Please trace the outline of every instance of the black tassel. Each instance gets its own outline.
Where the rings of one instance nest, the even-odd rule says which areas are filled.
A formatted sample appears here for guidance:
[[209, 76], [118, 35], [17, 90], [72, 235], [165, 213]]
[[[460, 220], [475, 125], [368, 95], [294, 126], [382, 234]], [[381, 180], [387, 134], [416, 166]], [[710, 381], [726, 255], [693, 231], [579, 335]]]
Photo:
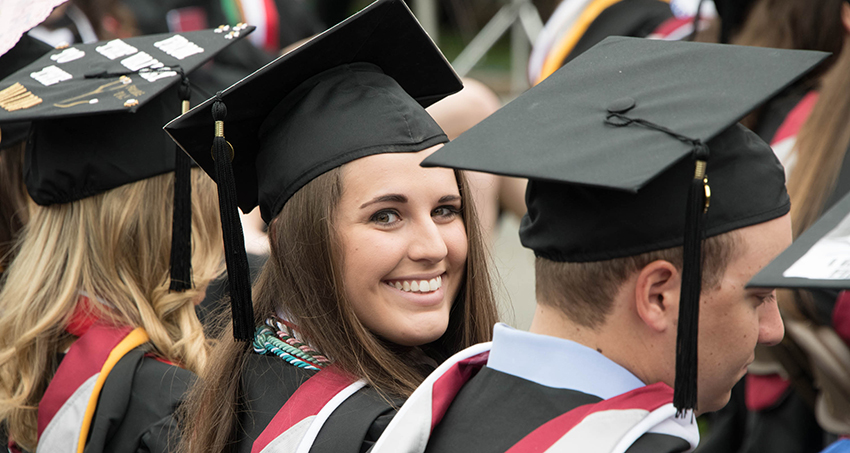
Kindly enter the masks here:
[[[191, 260], [192, 253], [191, 242], [192, 225], [191, 190], [191, 159], [180, 147], [175, 145], [175, 165], [172, 234], [170, 265], [170, 290], [180, 292], [188, 290], [193, 287]], [[178, 94], [182, 104], [182, 113], [187, 112], [191, 91], [188, 79], [184, 75], [178, 89]]]
[[228, 281], [232, 310], [234, 339], [248, 341], [253, 340], [254, 328], [254, 319], [251, 292], [251, 282], [241, 223], [238, 211], [235, 181], [231, 160], [233, 156], [233, 148], [224, 138], [223, 121], [227, 114], [227, 109], [218, 92], [212, 107], [212, 114], [216, 124], [216, 134], [213, 142], [212, 151], [215, 162], [215, 177], [218, 188], [220, 212], [224, 240], [226, 263], [228, 271]]
[[687, 410], [697, 409], [698, 345], [699, 309], [702, 278], [701, 266], [702, 262], [703, 218], [707, 206], [705, 197], [706, 191], [705, 173], [708, 150], [702, 143], [695, 143], [696, 166], [694, 178], [691, 182], [688, 191], [684, 237], [682, 278], [679, 308], [676, 353], [676, 367], [673, 403], [677, 410], [677, 416], [683, 416]]

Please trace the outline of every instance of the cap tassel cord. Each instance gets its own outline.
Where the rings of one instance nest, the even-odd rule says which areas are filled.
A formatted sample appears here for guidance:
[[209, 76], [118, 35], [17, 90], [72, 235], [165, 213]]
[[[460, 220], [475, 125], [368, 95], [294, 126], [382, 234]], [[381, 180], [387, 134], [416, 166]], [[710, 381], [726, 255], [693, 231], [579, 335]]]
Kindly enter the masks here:
[[[191, 235], [192, 231], [191, 180], [191, 163], [190, 158], [179, 146], [175, 145], [174, 195], [173, 206], [172, 237], [170, 263], [170, 291], [183, 292], [193, 287], [191, 257], [192, 259], [192, 250]], [[184, 75], [178, 90], [178, 95], [182, 102], [182, 113], [186, 113], [189, 109], [189, 101], [191, 94], [191, 89], [188, 79]]]
[[676, 367], [673, 403], [677, 410], [677, 417], [684, 417], [687, 410], [696, 409], [698, 392], [697, 384], [698, 372], [698, 343], [699, 311], [702, 277], [701, 267], [702, 261], [703, 218], [705, 211], [705, 173], [708, 151], [704, 144], [698, 143], [695, 152], [696, 158], [695, 173], [688, 190], [688, 194], [684, 232], [682, 280], [680, 294], [676, 352]]
[[219, 196], [219, 203], [224, 240], [226, 264], [228, 271], [228, 281], [233, 321], [233, 334], [235, 339], [243, 341], [252, 341], [254, 334], [254, 318], [251, 293], [251, 283], [246, 251], [244, 245], [244, 237], [238, 211], [235, 181], [231, 160], [233, 156], [231, 146], [225, 139], [223, 131], [223, 121], [227, 114], [227, 109], [218, 92], [212, 107], [212, 114], [216, 124], [216, 134], [213, 140], [212, 152], [215, 163], [215, 173]]
[[623, 114], [629, 107], [624, 110], [609, 110], [605, 122], [611, 126], [622, 127], [634, 124], [662, 132], [692, 146], [695, 163], [695, 173], [688, 190], [684, 231], [682, 280], [680, 294], [676, 352], [676, 365], [673, 403], [677, 410], [677, 417], [685, 417], [689, 410], [696, 409], [697, 403], [699, 306], [702, 277], [701, 266], [702, 262], [703, 216], [707, 213], [710, 193], [705, 172], [709, 155], [708, 147], [700, 141], [677, 133], [665, 127], [640, 118], [631, 118]]

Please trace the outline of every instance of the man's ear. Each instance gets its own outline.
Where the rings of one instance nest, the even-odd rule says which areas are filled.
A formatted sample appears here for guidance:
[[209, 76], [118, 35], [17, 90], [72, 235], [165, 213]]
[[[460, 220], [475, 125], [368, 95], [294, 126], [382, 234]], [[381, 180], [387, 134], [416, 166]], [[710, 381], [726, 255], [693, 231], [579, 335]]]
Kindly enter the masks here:
[[647, 265], [638, 272], [635, 284], [635, 306], [637, 314], [648, 327], [660, 333], [668, 329], [675, 329], [677, 320], [681, 281], [680, 271], [672, 263], [662, 260], [658, 260]]

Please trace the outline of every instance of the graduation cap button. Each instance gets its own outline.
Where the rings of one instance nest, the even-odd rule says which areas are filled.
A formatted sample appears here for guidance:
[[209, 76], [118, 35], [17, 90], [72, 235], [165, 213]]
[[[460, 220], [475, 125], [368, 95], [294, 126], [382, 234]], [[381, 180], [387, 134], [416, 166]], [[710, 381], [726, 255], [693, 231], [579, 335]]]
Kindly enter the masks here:
[[612, 102], [606, 110], [610, 113], [615, 113], [622, 114], [627, 112], [632, 109], [636, 106], [636, 102], [633, 98], [629, 97], [623, 97]]

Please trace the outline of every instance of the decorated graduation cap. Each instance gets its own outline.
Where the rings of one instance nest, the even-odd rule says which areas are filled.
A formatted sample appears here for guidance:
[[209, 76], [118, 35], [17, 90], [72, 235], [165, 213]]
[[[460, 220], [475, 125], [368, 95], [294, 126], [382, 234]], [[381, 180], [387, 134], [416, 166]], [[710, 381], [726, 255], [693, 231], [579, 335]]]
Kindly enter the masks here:
[[347, 162], [370, 155], [394, 152], [415, 152], [447, 141], [445, 134], [423, 108], [462, 88], [461, 81], [402, 0], [379, 0], [293, 51], [279, 58], [168, 124], [165, 129], [174, 139], [218, 184], [233, 316], [235, 338], [246, 341], [253, 337], [253, 314], [246, 256], [237, 206], [245, 213], [259, 205], [264, 222], [270, 222], [294, 193], [316, 177]]
[[441, 166], [530, 178], [526, 199], [528, 211], [520, 227], [521, 242], [539, 257], [561, 262], [583, 262], [609, 260], [684, 245], [674, 404], [681, 411], [696, 407], [696, 393], [698, 305], [701, 288], [701, 239], [784, 215], [790, 208], [782, 167], [767, 144], [736, 122], [753, 108], [801, 76], [825, 57], [824, 53], [615, 37], [610, 36], [425, 160], [422, 166]]
[[[25, 34], [20, 39], [15, 45], [4, 54], [0, 55], [0, 80], [4, 79], [13, 73], [28, 65], [53, 49], [52, 47], [40, 41]], [[9, 147], [20, 143], [24, 141], [29, 130], [30, 124], [28, 121], [0, 124], [0, 149]]]
[[843, 198], [800, 236], [782, 253], [763, 269], [748, 283], [748, 287], [823, 289], [831, 289], [846, 290], [850, 289], [850, 194]]
[[32, 122], [25, 155], [24, 177], [28, 192], [37, 204], [46, 205], [76, 201], [133, 182], [175, 170], [175, 191], [171, 265], [171, 290], [181, 291], [191, 287], [191, 208], [190, 161], [160, 129], [165, 123], [187, 110], [191, 92], [186, 75], [228, 45], [254, 29], [240, 25], [233, 29], [228, 27], [193, 32], [161, 34], [75, 45], [53, 50], [0, 82], [0, 126], [23, 121]]

